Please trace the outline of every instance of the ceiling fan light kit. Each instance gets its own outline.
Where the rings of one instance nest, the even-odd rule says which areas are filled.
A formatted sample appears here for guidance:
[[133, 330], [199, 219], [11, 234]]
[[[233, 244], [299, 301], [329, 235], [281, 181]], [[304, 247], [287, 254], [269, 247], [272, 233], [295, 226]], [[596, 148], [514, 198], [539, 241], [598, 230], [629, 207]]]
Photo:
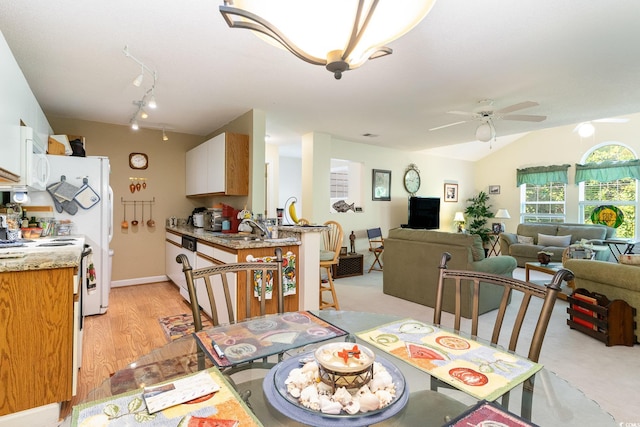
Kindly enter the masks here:
[[479, 101], [478, 106], [471, 111], [448, 111], [447, 113], [456, 115], [469, 116], [470, 120], [463, 120], [432, 128], [428, 130], [433, 131], [473, 121], [480, 121], [481, 123], [476, 129], [475, 136], [477, 140], [484, 142], [490, 141], [496, 137], [496, 132], [494, 124], [494, 120], [502, 119], [507, 120], [535, 122], [540, 122], [545, 120], [547, 116], [537, 115], [509, 114], [512, 112], [540, 105], [536, 102], [530, 101], [526, 101], [511, 105], [495, 111], [493, 104], [494, 100], [488, 99]]
[[476, 130], [476, 139], [482, 142], [488, 142], [495, 138], [496, 134], [495, 129], [490, 121], [487, 121], [478, 126]]
[[343, 72], [360, 67], [368, 60], [391, 54], [392, 50], [384, 45], [406, 34], [420, 22], [434, 6], [435, 0], [405, 0], [401, 3], [390, 0], [322, 0], [307, 1], [291, 0], [281, 0], [277, 2], [267, 2], [260, 0], [224, 0], [224, 4], [218, 8], [230, 28], [250, 29], [258, 36], [269, 43], [287, 50], [300, 59], [312, 64], [325, 66], [327, 70], [333, 73], [336, 79], [340, 79]]

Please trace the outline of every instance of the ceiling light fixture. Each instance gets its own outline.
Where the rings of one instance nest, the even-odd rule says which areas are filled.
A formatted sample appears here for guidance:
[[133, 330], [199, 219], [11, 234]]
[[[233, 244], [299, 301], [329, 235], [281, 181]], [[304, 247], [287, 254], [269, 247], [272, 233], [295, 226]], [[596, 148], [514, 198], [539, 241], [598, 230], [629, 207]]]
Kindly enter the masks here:
[[154, 109], [158, 108], [157, 107], [157, 104], [155, 99], [154, 90], [155, 85], [153, 88], [152, 86], [150, 97], [148, 104], [149, 108]]
[[318, 0], [314, 1], [282, 0], [276, 5], [272, 2], [257, 0], [224, 0], [224, 4], [219, 9], [229, 27], [249, 29], [269, 43], [287, 49], [298, 58], [315, 65], [321, 65], [334, 74], [335, 79], [340, 79], [343, 72], [360, 67], [368, 60], [391, 54], [393, 50], [384, 45], [401, 37], [421, 22], [433, 6], [436, 0], [405, 0], [400, 3], [390, 0]]
[[165, 132], [165, 128], [163, 128], [162, 131], [162, 140], [164, 141], [168, 141], [169, 139]]
[[134, 118], [131, 121], [131, 129], [137, 131], [139, 128], [138, 122], [137, 121], [134, 116]]
[[488, 142], [495, 138], [496, 135], [494, 127], [491, 120], [487, 120], [477, 127], [475, 136], [477, 140], [484, 142]]
[[586, 122], [581, 124], [578, 126], [578, 133], [580, 137], [585, 138], [591, 137], [595, 133], [595, 129], [592, 123], [590, 122]]
[[147, 89], [139, 101], [133, 101], [133, 104], [138, 107], [130, 121], [131, 127], [135, 130], [140, 129], [137, 121], [138, 117], [142, 119], [146, 119], [150, 116], [147, 111], [142, 107], [148, 106], [151, 109], [156, 109], [157, 105], [155, 95], [155, 90], [157, 79], [157, 72], [146, 66], [143, 62], [136, 58], [129, 52], [128, 47], [125, 45], [123, 52], [126, 56], [141, 66], [141, 72], [133, 83], [136, 87], [140, 87], [143, 81], [145, 71], [149, 73], [153, 77], [153, 81], [151, 87]]

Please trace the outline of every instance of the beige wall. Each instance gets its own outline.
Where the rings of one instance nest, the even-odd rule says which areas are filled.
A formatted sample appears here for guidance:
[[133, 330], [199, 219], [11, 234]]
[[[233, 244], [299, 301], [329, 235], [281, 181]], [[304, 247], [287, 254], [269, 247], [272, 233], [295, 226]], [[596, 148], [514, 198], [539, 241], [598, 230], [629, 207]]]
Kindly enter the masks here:
[[[199, 201], [185, 198], [185, 152], [203, 141], [204, 137], [168, 132], [169, 141], [162, 141], [162, 130], [141, 129], [135, 132], [127, 126], [116, 125], [55, 117], [48, 117], [55, 134], [83, 135], [86, 139], [86, 153], [90, 156], [106, 156], [110, 158], [111, 174], [110, 180], [114, 195], [114, 235], [111, 246], [114, 251], [112, 277], [114, 281], [163, 276], [165, 271], [164, 264], [165, 219], [173, 215], [180, 217], [187, 217]], [[151, 200], [155, 197], [153, 216], [157, 226], [153, 228], [139, 225], [125, 230], [120, 227], [124, 212], [121, 200]], [[129, 155], [132, 151], [146, 153], [149, 158], [149, 167], [145, 170], [134, 170], [129, 167]], [[147, 189], [133, 194], [129, 190], [129, 177], [140, 177], [147, 178]], [[133, 207], [127, 207], [127, 219], [129, 223], [133, 218]], [[141, 210], [137, 209], [138, 221], [141, 221]], [[145, 212], [145, 222], [149, 217], [148, 207]]]

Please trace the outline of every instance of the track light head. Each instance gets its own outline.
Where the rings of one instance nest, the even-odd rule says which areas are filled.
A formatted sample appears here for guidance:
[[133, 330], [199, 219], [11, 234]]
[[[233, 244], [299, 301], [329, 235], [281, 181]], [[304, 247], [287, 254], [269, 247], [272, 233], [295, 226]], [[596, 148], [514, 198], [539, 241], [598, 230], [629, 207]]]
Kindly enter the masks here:
[[145, 119], [146, 119], [150, 116], [149, 115], [145, 110], [141, 108], [140, 113], [140, 118]]
[[163, 127], [162, 132], [162, 140], [164, 141], [168, 141], [169, 139], [165, 132], [165, 130]]
[[152, 90], [151, 95], [148, 104], [147, 104], [149, 108], [154, 109], [158, 108], [157, 107], [157, 105], [153, 91]]
[[142, 83], [144, 78], [144, 74], [142, 73], [141, 73], [132, 81], [133, 85], [137, 87], [140, 87]]
[[137, 120], [134, 118], [131, 123], [131, 129], [136, 131], [140, 128], [139, 127]]

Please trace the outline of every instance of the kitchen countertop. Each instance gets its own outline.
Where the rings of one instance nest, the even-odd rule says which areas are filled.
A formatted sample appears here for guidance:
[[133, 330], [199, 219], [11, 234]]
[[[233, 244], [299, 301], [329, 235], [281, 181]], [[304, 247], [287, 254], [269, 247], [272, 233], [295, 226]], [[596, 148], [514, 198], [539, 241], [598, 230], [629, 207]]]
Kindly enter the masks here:
[[[301, 241], [293, 237], [274, 239], [242, 240], [240, 236], [256, 236], [237, 233], [229, 234], [218, 232], [205, 231], [204, 229], [191, 226], [167, 226], [165, 230], [181, 234], [189, 235], [200, 240], [226, 247], [232, 249], [241, 249], [256, 248], [301, 245]], [[309, 227], [294, 227], [296, 228], [311, 228]], [[292, 229], [293, 227], [286, 227], [286, 229]]]
[[0, 249], [0, 273], [7, 272], [14, 272], [34, 270], [51, 269], [71, 267], [79, 267], [83, 248], [83, 244], [78, 245], [54, 247], [19, 247]]

